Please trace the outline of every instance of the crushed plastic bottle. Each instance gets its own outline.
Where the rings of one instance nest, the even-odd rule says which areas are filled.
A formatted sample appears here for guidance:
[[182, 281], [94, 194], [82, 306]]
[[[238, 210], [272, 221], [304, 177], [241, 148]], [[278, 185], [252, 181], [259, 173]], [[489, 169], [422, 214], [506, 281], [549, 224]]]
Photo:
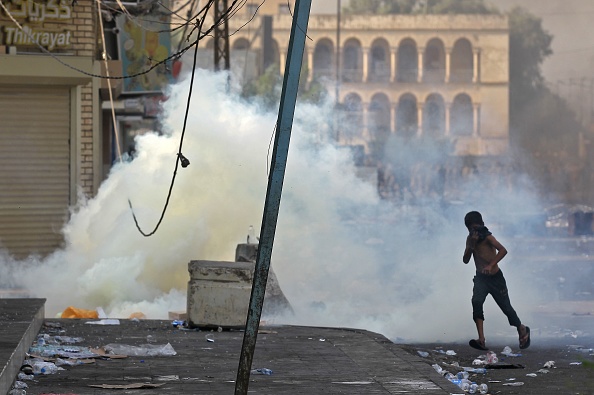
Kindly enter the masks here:
[[459, 387], [460, 387], [462, 380], [455, 378], [449, 381], [451, 382]]
[[491, 351], [490, 350], [487, 354], [487, 363], [490, 364], [494, 364], [498, 362], [498, 359], [497, 354]]
[[24, 389], [28, 388], [28, 385], [26, 383], [17, 380], [13, 385], [13, 389]]
[[457, 378], [456, 377], [454, 374], [453, 374], [449, 372], [446, 372], [444, 376], [447, 380], [451, 381]]
[[474, 368], [466, 367], [463, 369], [467, 372], [471, 373], [486, 374], [487, 372], [488, 371], [484, 368]]
[[33, 374], [29, 375], [23, 372], [19, 372], [17, 376], [18, 380], [22, 381], [25, 380], [34, 380], [34, 378], [35, 378]]
[[464, 371], [460, 372], [458, 372], [456, 376], [457, 376], [457, 378], [462, 380], [463, 379], [468, 379], [470, 375], [468, 372]]
[[251, 373], [254, 374], [271, 375], [273, 374], [273, 371], [271, 369], [265, 368], [261, 368], [257, 369], [251, 370]]
[[432, 366], [435, 370], [435, 371], [441, 375], [443, 375], [445, 372], [441, 366], [437, 364], [433, 364]]
[[469, 389], [471, 384], [472, 383], [467, 380], [462, 380], [462, 382], [460, 386], [459, 386], [462, 390], [466, 392], [470, 390]]
[[488, 394], [488, 388], [487, 384], [480, 384], [479, 386], [479, 390], [480, 394], [485, 395], [483, 394]]
[[506, 356], [509, 357], [518, 357], [523, 355], [519, 353], [513, 353], [513, 352], [510, 346], [505, 346], [501, 353], [501, 354]]
[[429, 356], [429, 353], [424, 351], [419, 351], [421, 350], [417, 351], [418, 355], [424, 358]]
[[468, 391], [470, 394], [476, 394], [478, 390], [479, 386], [475, 383], [472, 383], [469, 388]]

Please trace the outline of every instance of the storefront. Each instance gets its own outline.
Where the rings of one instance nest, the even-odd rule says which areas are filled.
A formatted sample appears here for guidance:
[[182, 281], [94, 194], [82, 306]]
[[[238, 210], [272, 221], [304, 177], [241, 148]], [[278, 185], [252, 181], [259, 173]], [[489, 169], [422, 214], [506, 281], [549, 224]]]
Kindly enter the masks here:
[[69, 207], [75, 204], [78, 190], [90, 196], [95, 193], [101, 180], [100, 162], [99, 105], [97, 82], [90, 75], [99, 72], [93, 59], [95, 51], [95, 23], [93, 3], [84, 1], [44, 0], [38, 1], [6, 0], [0, 14], [0, 245], [17, 259], [32, 254], [47, 255], [63, 244], [62, 228], [69, 215]]

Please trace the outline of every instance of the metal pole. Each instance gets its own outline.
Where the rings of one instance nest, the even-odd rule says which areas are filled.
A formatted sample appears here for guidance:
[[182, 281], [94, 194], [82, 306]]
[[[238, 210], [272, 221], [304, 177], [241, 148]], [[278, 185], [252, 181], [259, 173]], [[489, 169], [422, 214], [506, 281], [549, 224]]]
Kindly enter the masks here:
[[261, 229], [259, 246], [256, 261], [250, 300], [236, 382], [235, 395], [247, 395], [250, 373], [264, 298], [281, 197], [283, 183], [288, 153], [290, 138], [299, 82], [300, 73], [311, 4], [311, 0], [297, 0], [295, 5], [280, 102], [276, 133]]
[[339, 95], [340, 73], [340, 52], [341, 54], [340, 47], [340, 34], [341, 12], [341, 0], [337, 0], [337, 13], [336, 36], [336, 75], [335, 98], [335, 102], [337, 106], [339, 102]]
[[341, 0], [337, 0], [337, 12], [336, 35], [336, 57], [335, 61], [336, 67], [335, 79], [336, 77], [335, 90], [335, 99], [334, 120], [335, 136], [336, 142], [340, 142], [340, 134], [339, 130], [340, 126], [339, 103], [340, 99], [339, 95], [340, 91], [341, 76], [340, 69], [340, 57], [341, 53], [340, 34], [341, 12]]

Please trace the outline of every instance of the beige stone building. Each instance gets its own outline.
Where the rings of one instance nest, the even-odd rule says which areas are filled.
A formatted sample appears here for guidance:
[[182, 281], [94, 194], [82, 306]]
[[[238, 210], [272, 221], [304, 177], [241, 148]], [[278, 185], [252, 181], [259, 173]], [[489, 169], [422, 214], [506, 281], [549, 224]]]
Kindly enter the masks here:
[[[336, 15], [310, 15], [304, 63], [308, 71], [308, 82], [321, 81], [332, 95], [338, 94], [338, 101], [346, 111], [346, 119], [337, 132], [339, 142], [346, 145], [362, 145], [368, 155], [390, 136], [431, 136], [451, 142], [454, 156], [497, 156], [507, 153], [509, 142], [509, 33], [507, 16], [498, 15], [374, 15], [342, 16], [338, 25]], [[258, 9], [260, 2], [251, 1], [231, 20], [230, 31], [235, 32], [230, 38], [231, 55], [249, 50], [257, 55], [260, 74], [267, 64], [275, 63], [281, 73], [284, 69], [292, 18], [286, 1], [267, 1]], [[258, 10], [250, 28], [244, 27], [237, 32]], [[271, 36], [265, 37], [266, 23], [271, 24]], [[202, 47], [211, 48], [212, 42], [206, 41]], [[264, 22], [264, 15], [270, 16], [269, 22]]]

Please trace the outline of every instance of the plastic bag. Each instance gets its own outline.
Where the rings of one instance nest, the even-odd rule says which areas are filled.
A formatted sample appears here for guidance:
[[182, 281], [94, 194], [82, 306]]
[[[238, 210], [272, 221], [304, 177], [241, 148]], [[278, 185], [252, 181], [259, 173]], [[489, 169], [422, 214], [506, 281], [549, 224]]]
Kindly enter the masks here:
[[173, 356], [177, 354], [169, 342], [165, 345], [160, 345], [146, 344], [138, 346], [134, 346], [122, 344], [109, 344], [103, 347], [108, 353], [120, 355], [137, 356]]
[[70, 306], [61, 313], [61, 318], [85, 318], [89, 319], [90, 318], [96, 319], [100, 316], [96, 310], [89, 310], [77, 308]]

